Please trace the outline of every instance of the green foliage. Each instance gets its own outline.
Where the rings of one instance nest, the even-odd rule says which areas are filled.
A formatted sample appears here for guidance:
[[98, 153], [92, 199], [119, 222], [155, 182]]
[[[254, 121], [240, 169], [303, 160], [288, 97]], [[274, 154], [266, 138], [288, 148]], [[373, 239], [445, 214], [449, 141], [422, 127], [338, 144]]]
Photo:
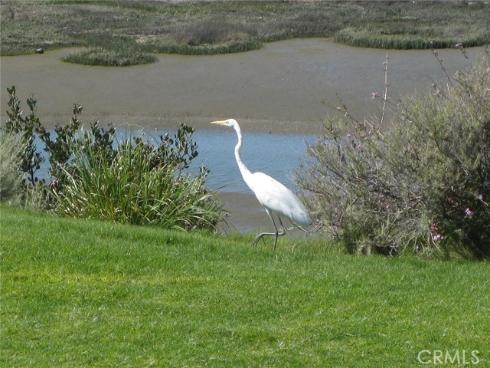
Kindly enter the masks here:
[[63, 126], [56, 126], [54, 130], [54, 137], [45, 127], [41, 126], [38, 130], [39, 137], [45, 145], [45, 151], [49, 153], [50, 169], [50, 175], [54, 178], [59, 179], [63, 174], [63, 169], [70, 158], [72, 153], [72, 147], [75, 142], [75, 135], [80, 127], [81, 123], [78, 117], [82, 110], [81, 106], [75, 104], [73, 108], [73, 116], [70, 122]]
[[431, 249], [456, 250], [468, 256], [487, 259], [490, 255], [490, 129], [490, 58], [487, 54], [480, 65], [469, 73], [459, 72], [446, 89], [436, 88], [432, 95], [405, 100], [391, 123], [382, 126], [376, 121], [355, 121], [343, 107], [344, 119], [328, 121], [325, 136], [309, 148], [311, 162], [298, 177], [299, 184], [308, 194], [309, 206], [326, 225], [344, 240], [351, 251], [375, 251], [393, 254], [408, 248], [416, 252]]
[[39, 168], [43, 160], [40, 153], [36, 151], [35, 142], [35, 137], [41, 126], [38, 116], [36, 114], [36, 107], [37, 101], [32, 97], [28, 97], [26, 101], [28, 106], [29, 112], [26, 117], [24, 116], [20, 101], [16, 94], [16, 88], [13, 86], [6, 89], [9, 95], [9, 99], [7, 103], [7, 114], [8, 118], [5, 124], [5, 128], [7, 133], [21, 134], [23, 138], [23, 143], [25, 147], [20, 168], [24, 174], [30, 185], [34, 185], [37, 180], [35, 173]]
[[318, 240], [285, 239], [275, 254], [267, 247], [250, 248], [250, 238], [223, 237], [196, 232], [190, 233], [85, 220], [60, 218], [0, 206], [2, 275], [0, 324], [2, 328], [0, 347], [4, 367], [112, 367], [177, 366], [200, 367], [418, 367], [417, 355], [420, 350], [457, 349], [479, 350], [480, 366], [488, 365], [490, 344], [488, 263], [423, 260], [411, 256], [389, 259], [382, 257], [355, 257], [344, 254], [341, 247]]
[[25, 148], [25, 143], [22, 136], [18, 134], [7, 133], [5, 130], [1, 129], [0, 132], [0, 200], [8, 202], [17, 202], [22, 192], [23, 180], [23, 173], [20, 168], [22, 166]]
[[183, 169], [187, 167], [190, 161], [197, 156], [196, 146], [191, 141], [192, 128], [182, 126], [173, 140], [167, 136], [161, 138], [161, 144], [156, 147], [150, 144], [144, 143], [141, 139], [127, 140], [121, 143], [111, 153], [100, 149], [100, 145], [95, 144], [92, 133], [83, 132], [73, 152], [73, 158], [65, 171], [66, 178], [61, 190], [54, 189], [55, 212], [74, 217], [101, 219], [124, 223], [157, 225], [167, 228], [186, 230], [201, 228], [213, 229], [222, 216], [221, 208], [211, 194], [205, 190], [205, 182], [207, 171], [204, 167], [197, 177], [191, 177], [183, 173]]
[[[197, 144], [192, 140], [193, 128], [182, 125], [173, 137], [167, 134], [160, 137], [160, 141], [155, 144], [145, 143], [141, 138], [129, 139], [118, 145], [114, 145], [115, 128], [104, 129], [95, 122], [90, 125], [88, 130], [81, 129], [82, 123], [79, 118], [83, 106], [74, 104], [72, 121], [63, 126], [57, 126], [51, 133], [41, 124], [35, 112], [36, 100], [29, 98], [30, 115], [23, 117], [19, 100], [15, 94], [15, 87], [11, 87], [6, 131], [10, 133], [18, 133], [22, 139], [22, 153], [19, 171], [30, 178], [30, 182], [22, 187], [24, 203], [27, 207], [51, 209], [61, 214], [77, 217], [95, 218], [133, 224], [149, 224], [178, 229], [189, 230], [199, 228], [213, 229], [223, 216], [223, 211], [214, 196], [205, 189], [205, 182], [208, 171], [204, 166], [196, 177], [188, 175], [183, 172], [198, 155]], [[49, 185], [38, 178], [36, 173], [43, 159], [41, 154], [34, 144], [34, 139], [40, 139], [49, 158]], [[11, 179], [5, 190], [14, 192], [17, 187]], [[17, 161], [12, 159], [9, 168]], [[8, 157], [10, 151], [6, 148], [5, 153]]]

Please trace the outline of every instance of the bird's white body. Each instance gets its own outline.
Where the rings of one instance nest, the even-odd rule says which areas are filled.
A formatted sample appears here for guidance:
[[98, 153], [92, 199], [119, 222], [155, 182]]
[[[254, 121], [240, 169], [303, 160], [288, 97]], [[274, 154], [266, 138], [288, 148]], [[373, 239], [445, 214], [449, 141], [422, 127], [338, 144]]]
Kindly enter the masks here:
[[285, 234], [285, 230], [284, 225], [281, 233], [278, 232], [276, 224], [274, 220], [273, 215], [277, 216], [282, 226], [281, 216], [289, 218], [294, 224], [306, 226], [311, 225], [311, 219], [305, 207], [294, 193], [281, 183], [268, 175], [261, 172], [251, 173], [242, 161], [240, 155], [240, 151], [242, 143], [242, 137], [240, 127], [238, 123], [235, 119], [229, 119], [227, 120], [212, 122], [215, 124], [227, 126], [234, 128], [237, 134], [238, 141], [235, 147], [235, 157], [241, 174], [245, 182], [255, 195], [260, 204], [265, 208], [273, 223], [276, 230], [276, 233], [265, 233], [259, 234], [255, 241], [266, 235], [275, 235], [276, 241], [274, 248], [277, 242], [277, 237]]
[[273, 213], [277, 215], [282, 215], [288, 218], [294, 223], [301, 225], [307, 226], [311, 224], [311, 219], [306, 209], [294, 193], [281, 183], [268, 175], [261, 172], [256, 172], [251, 174], [253, 179], [251, 184], [247, 183], [249, 187], [255, 194], [257, 199], [261, 205], [268, 209]]

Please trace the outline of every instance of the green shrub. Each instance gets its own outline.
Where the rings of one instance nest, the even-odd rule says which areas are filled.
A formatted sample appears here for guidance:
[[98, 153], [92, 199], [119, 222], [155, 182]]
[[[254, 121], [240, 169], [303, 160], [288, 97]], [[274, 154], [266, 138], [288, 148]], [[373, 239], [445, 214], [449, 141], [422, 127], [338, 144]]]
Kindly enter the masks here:
[[32, 97], [27, 98], [26, 102], [28, 106], [29, 112], [26, 116], [21, 107], [20, 101], [16, 94], [16, 88], [13, 86], [6, 89], [9, 95], [9, 99], [7, 103], [7, 120], [5, 125], [6, 133], [21, 134], [23, 143], [25, 145], [21, 162], [20, 169], [25, 175], [26, 180], [33, 186], [38, 179], [35, 174], [43, 160], [40, 153], [36, 150], [35, 143], [35, 137], [41, 126], [41, 124], [36, 112], [36, 107], [37, 101]]
[[312, 161], [299, 172], [298, 181], [305, 192], [310, 207], [335, 235], [340, 236], [351, 251], [374, 251], [393, 254], [409, 249], [418, 252], [431, 249], [439, 249], [449, 252], [452, 248], [465, 255], [480, 258], [490, 258], [490, 58], [488, 53], [477, 68], [467, 73], [459, 72], [445, 90], [436, 88], [433, 94], [404, 100], [392, 121], [382, 126], [376, 121], [356, 121], [342, 108], [345, 118], [328, 121], [325, 136], [308, 149]]
[[[124, 141], [116, 148], [113, 155], [101, 150], [94, 144], [92, 134], [85, 132], [78, 142], [73, 159], [65, 171], [67, 179], [61, 191], [55, 190], [54, 194], [56, 199], [55, 212], [74, 217], [93, 218], [124, 223], [158, 225], [163, 227], [187, 230], [198, 228], [213, 229], [222, 216], [222, 209], [213, 197], [204, 187], [207, 171], [203, 168], [197, 178], [184, 174], [183, 169], [196, 154], [192, 148], [186, 153], [181, 149], [172, 151], [169, 145], [152, 146], [138, 139]], [[175, 147], [190, 147], [181, 140]], [[181, 136], [188, 138], [181, 128]]]
[[8, 202], [16, 202], [19, 200], [22, 193], [23, 177], [23, 173], [21, 169], [23, 157], [26, 146], [22, 136], [18, 134], [7, 133], [3, 128], [0, 132], [0, 200]]

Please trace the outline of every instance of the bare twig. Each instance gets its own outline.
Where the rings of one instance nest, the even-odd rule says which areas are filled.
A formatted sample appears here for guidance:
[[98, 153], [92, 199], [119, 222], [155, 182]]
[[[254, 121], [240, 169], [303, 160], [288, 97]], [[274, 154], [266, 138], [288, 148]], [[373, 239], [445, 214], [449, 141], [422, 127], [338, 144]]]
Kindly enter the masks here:
[[384, 74], [385, 78], [384, 83], [384, 91], [383, 100], [382, 113], [380, 121], [380, 126], [382, 126], [384, 120], [386, 108], [386, 104], [388, 99], [388, 86], [389, 88], [388, 79], [388, 68], [389, 58], [388, 53], [386, 53], [386, 57], [384, 63]]
[[433, 49], [432, 50], [433, 54], [436, 59], [438, 62], [443, 72], [448, 80], [449, 85], [451, 86], [453, 85], [452, 80], [452, 79], [444, 65], [442, 58], [439, 56], [439, 52], [437, 50]]

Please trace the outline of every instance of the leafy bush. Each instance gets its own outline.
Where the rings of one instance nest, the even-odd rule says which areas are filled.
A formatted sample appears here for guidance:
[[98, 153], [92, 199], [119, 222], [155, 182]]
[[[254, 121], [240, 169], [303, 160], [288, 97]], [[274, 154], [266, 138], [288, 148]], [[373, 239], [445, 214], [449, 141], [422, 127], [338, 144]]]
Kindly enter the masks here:
[[15, 202], [19, 199], [22, 192], [23, 178], [23, 173], [21, 169], [25, 147], [22, 137], [18, 134], [5, 133], [5, 130], [0, 130], [0, 201]]
[[35, 173], [40, 167], [42, 160], [41, 154], [36, 150], [35, 143], [35, 137], [41, 126], [38, 116], [36, 114], [36, 105], [37, 101], [32, 97], [27, 98], [27, 103], [29, 110], [28, 114], [24, 116], [19, 99], [16, 94], [16, 88], [13, 86], [7, 89], [9, 95], [9, 99], [7, 105], [7, 119], [5, 127], [7, 133], [20, 134], [22, 135], [25, 147], [20, 168], [32, 186], [37, 180]]
[[391, 123], [381, 124], [374, 121], [357, 121], [341, 106], [345, 118], [327, 121], [325, 135], [308, 149], [312, 161], [299, 172], [298, 181], [305, 192], [310, 207], [335, 235], [340, 236], [351, 251], [374, 251], [393, 254], [409, 249], [419, 252], [430, 249], [455, 250], [465, 255], [480, 258], [490, 258], [490, 58], [488, 53], [472, 72], [459, 72], [445, 90], [436, 87], [432, 95], [404, 100]]

